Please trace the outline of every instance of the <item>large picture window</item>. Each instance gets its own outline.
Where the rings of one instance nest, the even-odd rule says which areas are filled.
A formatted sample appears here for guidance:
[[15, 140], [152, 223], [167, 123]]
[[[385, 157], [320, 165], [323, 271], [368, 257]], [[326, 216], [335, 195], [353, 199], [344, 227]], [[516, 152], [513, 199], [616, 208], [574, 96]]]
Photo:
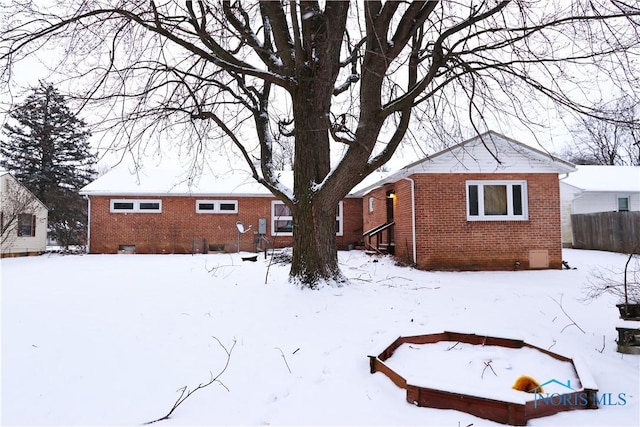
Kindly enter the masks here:
[[[293, 216], [291, 210], [282, 201], [272, 201], [271, 218], [271, 236], [281, 235], [289, 236], [293, 235]], [[339, 202], [337, 209], [336, 222], [336, 235], [340, 236], [343, 235], [343, 203]]]
[[233, 214], [238, 213], [238, 202], [235, 200], [196, 200], [196, 212], [199, 213], [226, 214]]
[[110, 204], [110, 213], [160, 213], [162, 210], [162, 201], [158, 200], [142, 199], [143, 200], [133, 199], [111, 199]]
[[526, 181], [467, 181], [467, 219], [488, 221], [495, 220], [528, 220], [527, 190]]

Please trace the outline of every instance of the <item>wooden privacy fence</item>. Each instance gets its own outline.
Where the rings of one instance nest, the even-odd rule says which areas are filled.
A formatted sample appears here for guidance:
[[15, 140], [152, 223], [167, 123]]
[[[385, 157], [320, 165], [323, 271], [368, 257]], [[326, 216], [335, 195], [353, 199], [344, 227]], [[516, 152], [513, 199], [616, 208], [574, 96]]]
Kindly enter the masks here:
[[640, 240], [640, 211], [634, 211], [632, 212], [608, 212], [584, 214], [575, 214], [571, 215], [571, 221], [573, 237], [573, 247], [580, 249], [588, 249], [601, 250], [624, 253], [630, 253]]

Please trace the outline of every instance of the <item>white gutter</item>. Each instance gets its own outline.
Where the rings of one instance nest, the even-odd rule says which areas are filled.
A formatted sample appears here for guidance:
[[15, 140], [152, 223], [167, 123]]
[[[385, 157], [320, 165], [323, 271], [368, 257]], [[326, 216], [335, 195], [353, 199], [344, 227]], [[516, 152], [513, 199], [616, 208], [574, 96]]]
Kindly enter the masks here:
[[416, 232], [416, 227], [415, 204], [415, 182], [412, 178], [405, 177], [402, 179], [410, 181], [411, 185], [411, 204], [412, 226], [412, 241], [413, 259], [413, 263], [416, 264], [417, 262], [417, 255]]

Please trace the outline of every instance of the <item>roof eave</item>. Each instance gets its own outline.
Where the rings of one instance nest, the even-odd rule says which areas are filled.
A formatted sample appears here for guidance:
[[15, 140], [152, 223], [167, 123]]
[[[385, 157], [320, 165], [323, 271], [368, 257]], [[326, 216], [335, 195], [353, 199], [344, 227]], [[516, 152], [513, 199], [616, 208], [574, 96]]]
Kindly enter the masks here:
[[147, 193], [143, 192], [116, 192], [110, 191], [106, 192], [94, 191], [82, 191], [78, 194], [90, 197], [94, 196], [99, 197], [99, 196], [110, 197], [276, 197], [271, 194], [259, 193], [196, 193], [198, 192], [188, 193], [152, 192]]

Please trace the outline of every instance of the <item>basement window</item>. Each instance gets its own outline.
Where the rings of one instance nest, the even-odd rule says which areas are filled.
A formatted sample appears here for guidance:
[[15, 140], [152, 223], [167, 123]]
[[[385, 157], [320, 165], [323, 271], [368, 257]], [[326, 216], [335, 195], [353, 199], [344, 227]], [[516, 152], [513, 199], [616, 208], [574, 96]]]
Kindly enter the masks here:
[[110, 202], [110, 213], [162, 213], [162, 200], [152, 200], [144, 199], [140, 200], [132, 199], [112, 199]]
[[528, 220], [527, 186], [525, 181], [467, 181], [466, 185], [467, 189], [467, 219], [470, 221], [483, 221]]
[[196, 212], [199, 213], [226, 214], [233, 214], [238, 213], [238, 202], [235, 200], [196, 200]]

